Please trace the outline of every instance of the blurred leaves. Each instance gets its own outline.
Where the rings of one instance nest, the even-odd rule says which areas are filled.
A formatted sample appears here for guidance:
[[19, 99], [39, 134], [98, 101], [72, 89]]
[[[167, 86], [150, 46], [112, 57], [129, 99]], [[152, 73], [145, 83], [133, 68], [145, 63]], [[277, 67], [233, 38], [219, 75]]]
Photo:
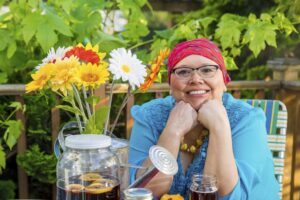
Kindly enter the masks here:
[[40, 149], [38, 145], [32, 145], [29, 150], [28, 150], [23, 154], [17, 156], [17, 163], [25, 170], [28, 175], [37, 180], [43, 183], [54, 183], [56, 180], [56, 164], [57, 160], [53, 154], [47, 154]]

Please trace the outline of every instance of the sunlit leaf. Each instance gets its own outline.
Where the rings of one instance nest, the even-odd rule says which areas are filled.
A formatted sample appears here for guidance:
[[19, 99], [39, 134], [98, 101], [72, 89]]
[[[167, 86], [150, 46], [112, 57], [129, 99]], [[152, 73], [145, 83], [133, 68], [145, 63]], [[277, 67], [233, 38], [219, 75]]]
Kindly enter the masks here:
[[84, 133], [87, 134], [102, 134], [107, 117], [108, 112], [109, 108], [108, 106], [103, 106], [99, 108], [95, 111], [95, 112], [90, 118], [87, 123], [85, 127]]
[[37, 12], [34, 12], [29, 14], [23, 19], [22, 23], [23, 25], [22, 31], [24, 40], [28, 45], [28, 43], [35, 34], [40, 27], [43, 27], [44, 21], [43, 17], [38, 13]]
[[17, 46], [15, 41], [10, 41], [10, 44], [8, 45], [7, 56], [9, 58], [11, 58], [13, 56], [17, 49]]
[[73, 36], [73, 34], [72, 34], [68, 25], [69, 24], [67, 24], [58, 16], [54, 14], [50, 13], [49, 13], [45, 16], [47, 21], [49, 25], [52, 29], [57, 31], [63, 34], [64, 35], [69, 36]]
[[88, 103], [92, 105], [96, 105], [100, 100], [100, 97], [98, 96], [92, 96], [88, 97], [87, 99], [85, 99]]
[[22, 110], [22, 104], [19, 102], [10, 102], [12, 103], [8, 106], [14, 108], [17, 110]]
[[0, 84], [2, 84], [7, 83], [8, 79], [7, 73], [3, 72], [0, 72]]
[[233, 58], [228, 56], [223, 56], [224, 58], [225, 65], [227, 70], [229, 71], [233, 70], [237, 70], [238, 68]]
[[22, 127], [22, 122], [19, 120], [8, 120], [10, 121], [5, 121], [5, 125], [9, 126], [8, 127], [5, 132], [4, 135], [4, 139], [9, 148], [12, 149], [12, 147], [16, 144], [17, 140], [21, 134]]
[[81, 115], [81, 111], [77, 108], [71, 107], [72, 106], [62, 105], [58, 105], [55, 107], [75, 114]]
[[222, 15], [221, 21], [217, 24], [218, 28], [216, 30], [215, 36], [221, 41], [222, 49], [224, 50], [227, 48], [232, 46], [233, 45], [239, 45], [240, 41], [241, 33], [242, 32], [244, 27], [243, 23], [240, 23], [240, 16], [230, 15], [224, 15], [223, 17]]
[[6, 165], [6, 158], [4, 150], [2, 146], [1, 145], [0, 143], [0, 174], [2, 174], [2, 170], [5, 169]]
[[267, 43], [268, 45], [276, 47], [277, 46], [276, 41], [276, 33], [275, 31], [278, 27], [270, 23], [263, 21], [257, 20], [257, 22], [252, 24], [249, 24], [249, 26], [244, 36], [243, 40], [243, 44], [245, 44], [249, 43], [249, 48], [254, 54], [256, 56], [263, 50], [265, 49]]
[[56, 43], [58, 39], [56, 34], [52, 28], [49, 25], [45, 24], [44, 24], [42, 29], [38, 29], [36, 36], [37, 40], [43, 49], [45, 53], [46, 52]]

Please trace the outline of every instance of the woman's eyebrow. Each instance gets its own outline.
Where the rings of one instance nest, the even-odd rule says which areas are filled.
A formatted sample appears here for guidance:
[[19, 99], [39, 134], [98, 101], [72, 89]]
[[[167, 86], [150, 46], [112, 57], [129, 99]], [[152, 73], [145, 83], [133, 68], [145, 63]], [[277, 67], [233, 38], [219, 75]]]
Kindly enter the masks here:
[[[202, 63], [202, 64], [196, 67], [197, 68], [207, 66], [215, 65], [216, 64], [208, 63]], [[177, 67], [175, 68], [191, 68], [191, 66], [190, 65], [186, 65], [182, 64], [184, 65], [180, 65]]]

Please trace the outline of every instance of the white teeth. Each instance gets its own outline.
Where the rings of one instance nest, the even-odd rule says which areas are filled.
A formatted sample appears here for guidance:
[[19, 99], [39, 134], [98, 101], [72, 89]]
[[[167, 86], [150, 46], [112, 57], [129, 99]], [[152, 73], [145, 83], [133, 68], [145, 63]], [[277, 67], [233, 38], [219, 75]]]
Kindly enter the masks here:
[[189, 94], [205, 94], [207, 92], [204, 90], [200, 90], [196, 91], [190, 91]]

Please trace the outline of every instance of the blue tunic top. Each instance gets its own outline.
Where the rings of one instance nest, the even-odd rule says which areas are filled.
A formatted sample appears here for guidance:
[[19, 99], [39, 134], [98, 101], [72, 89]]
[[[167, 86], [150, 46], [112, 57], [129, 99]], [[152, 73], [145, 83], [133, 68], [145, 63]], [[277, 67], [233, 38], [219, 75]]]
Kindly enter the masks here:
[[[271, 153], [267, 144], [267, 134], [265, 126], [266, 122], [265, 115], [261, 109], [253, 107], [242, 101], [235, 99], [226, 92], [223, 96], [223, 103], [226, 109], [231, 128], [233, 149], [236, 165], [238, 170], [239, 178], [238, 182], [231, 193], [218, 199], [225, 200], [274, 200], [278, 199], [279, 185], [274, 176], [274, 167]], [[135, 120], [130, 139], [129, 158], [129, 164], [141, 165], [148, 156], [148, 151], [151, 146], [156, 144], [167, 122], [170, 112], [174, 106], [175, 101], [172, 95], [162, 99], [156, 99], [146, 103], [141, 106], [134, 106], [131, 111], [132, 115]], [[208, 142], [207, 138], [201, 147], [199, 152], [189, 166], [186, 173], [184, 173], [179, 152], [177, 160], [179, 169], [173, 180], [169, 194], [176, 194], [180, 193], [187, 200], [189, 188], [191, 184], [191, 178], [194, 173], [202, 172], [204, 167]], [[130, 183], [135, 180], [136, 169], [130, 168]]]

